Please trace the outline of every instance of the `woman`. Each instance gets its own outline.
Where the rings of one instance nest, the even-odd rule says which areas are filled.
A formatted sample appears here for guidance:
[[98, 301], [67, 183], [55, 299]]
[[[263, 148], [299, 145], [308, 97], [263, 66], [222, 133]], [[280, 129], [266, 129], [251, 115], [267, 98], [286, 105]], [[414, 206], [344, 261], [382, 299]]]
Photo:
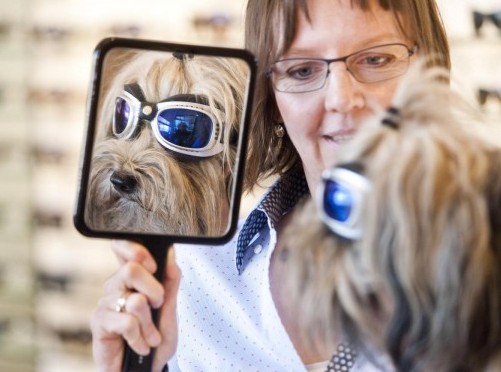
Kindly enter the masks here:
[[[221, 247], [180, 247], [176, 250], [177, 262], [183, 270], [183, 279], [171, 253], [167, 267], [165, 283], [158, 283], [152, 276], [156, 265], [144, 247], [126, 242], [115, 243], [114, 250], [122, 267], [108, 280], [104, 297], [92, 317], [93, 347], [95, 362], [101, 370], [119, 371], [123, 349], [122, 335], [137, 353], [147, 354], [150, 347], [157, 347], [154, 370], [159, 371], [169, 360], [169, 370], [229, 370], [288, 371], [325, 370], [330, 359], [335, 363], [342, 354], [333, 355], [335, 350], [311, 350], [301, 342], [295, 320], [298, 316], [281, 295], [280, 283], [284, 281], [283, 262], [288, 257], [281, 248], [281, 237], [292, 208], [302, 196], [313, 190], [325, 165], [331, 164], [340, 143], [350, 139], [362, 119], [371, 113], [371, 101], [388, 107], [400, 78], [418, 53], [438, 55], [445, 66], [449, 66], [448, 45], [435, 2], [431, 0], [348, 0], [272, 1], [248, 0], [246, 17], [246, 47], [256, 55], [259, 65], [246, 182], [248, 190], [270, 175], [282, 176], [249, 216], [233, 240]], [[162, 308], [159, 330], [151, 322], [147, 304]], [[124, 313], [115, 312], [116, 300], [129, 292]], [[397, 61], [395, 69], [381, 68], [387, 74], [378, 74], [377, 69]], [[355, 365], [364, 366], [363, 357], [357, 357]], [[311, 58], [326, 58], [324, 62]]]

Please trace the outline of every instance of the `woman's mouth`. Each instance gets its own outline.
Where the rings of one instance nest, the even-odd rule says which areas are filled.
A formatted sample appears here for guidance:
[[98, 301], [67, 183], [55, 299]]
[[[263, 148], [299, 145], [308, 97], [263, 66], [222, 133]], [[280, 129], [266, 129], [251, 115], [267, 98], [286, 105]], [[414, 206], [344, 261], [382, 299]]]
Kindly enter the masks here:
[[322, 136], [323, 139], [329, 142], [332, 142], [337, 144], [341, 144], [346, 142], [350, 140], [354, 137], [355, 133], [355, 130], [351, 130], [347, 131], [341, 131], [323, 135]]

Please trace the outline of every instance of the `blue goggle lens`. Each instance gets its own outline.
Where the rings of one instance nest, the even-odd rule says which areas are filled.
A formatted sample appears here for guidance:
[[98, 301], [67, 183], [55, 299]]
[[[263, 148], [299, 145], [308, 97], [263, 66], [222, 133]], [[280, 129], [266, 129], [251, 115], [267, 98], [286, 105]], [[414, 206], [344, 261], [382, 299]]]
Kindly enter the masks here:
[[201, 112], [195, 110], [175, 108], [176, 109], [167, 109], [160, 112], [157, 117], [158, 127], [161, 136], [167, 141], [177, 146], [193, 149], [200, 149], [206, 147], [210, 141], [213, 129], [213, 124], [211, 118], [207, 115]]
[[114, 130], [115, 134], [122, 134], [127, 127], [129, 120], [131, 108], [129, 104], [125, 99], [119, 97], [116, 99], [114, 119], [113, 126], [114, 124]]
[[340, 222], [346, 222], [349, 218], [352, 211], [353, 204], [354, 202], [350, 190], [334, 181], [325, 181], [325, 189], [323, 197], [324, 198], [323, 202], [324, 210], [329, 217]]

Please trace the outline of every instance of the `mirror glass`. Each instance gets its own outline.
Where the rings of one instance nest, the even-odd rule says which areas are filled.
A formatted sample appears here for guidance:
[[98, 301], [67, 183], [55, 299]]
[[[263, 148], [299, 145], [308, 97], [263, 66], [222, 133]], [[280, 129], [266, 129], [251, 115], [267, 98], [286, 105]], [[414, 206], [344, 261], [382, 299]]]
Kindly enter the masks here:
[[245, 153], [246, 131], [253, 79], [253, 58], [245, 50], [193, 46], [127, 39], [107, 39], [96, 48], [93, 77], [89, 94], [86, 141], [83, 151], [79, 192], [75, 217], [75, 225], [79, 231], [89, 236], [118, 237], [153, 235], [177, 237], [177, 241], [211, 238], [223, 238], [230, 235], [237, 222]]

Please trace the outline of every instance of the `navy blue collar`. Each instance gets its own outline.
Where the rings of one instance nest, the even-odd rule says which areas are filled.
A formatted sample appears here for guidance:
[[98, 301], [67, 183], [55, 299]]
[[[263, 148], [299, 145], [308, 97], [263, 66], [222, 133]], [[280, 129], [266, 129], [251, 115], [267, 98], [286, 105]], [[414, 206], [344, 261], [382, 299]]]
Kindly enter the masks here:
[[256, 208], [248, 216], [239, 234], [237, 242], [236, 265], [239, 272], [241, 274], [252, 257], [252, 244], [249, 244], [258, 232], [265, 226], [269, 219], [271, 228], [275, 228], [282, 216], [289, 212], [298, 202], [302, 198], [309, 193], [307, 182], [303, 171], [295, 171], [284, 175], [273, 185]]

